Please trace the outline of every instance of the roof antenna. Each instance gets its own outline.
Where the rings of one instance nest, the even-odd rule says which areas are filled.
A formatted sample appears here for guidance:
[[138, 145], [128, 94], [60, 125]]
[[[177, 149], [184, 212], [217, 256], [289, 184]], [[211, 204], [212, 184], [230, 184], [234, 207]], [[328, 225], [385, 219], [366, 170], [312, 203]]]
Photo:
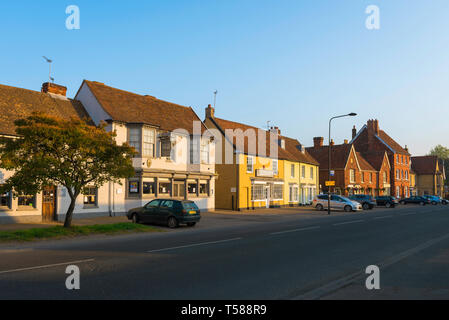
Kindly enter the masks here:
[[50, 82], [53, 82], [54, 84], [54, 79], [55, 78], [51, 77], [51, 65], [53, 61], [52, 60], [47, 58], [48, 57], [43, 56], [43, 58], [47, 61], [45, 62], [49, 63], [49, 76]]
[[218, 92], [218, 90], [215, 90], [214, 93], [214, 109], [216, 106], [216, 99]]
[[271, 121], [267, 121], [267, 131], [270, 131], [270, 125]]

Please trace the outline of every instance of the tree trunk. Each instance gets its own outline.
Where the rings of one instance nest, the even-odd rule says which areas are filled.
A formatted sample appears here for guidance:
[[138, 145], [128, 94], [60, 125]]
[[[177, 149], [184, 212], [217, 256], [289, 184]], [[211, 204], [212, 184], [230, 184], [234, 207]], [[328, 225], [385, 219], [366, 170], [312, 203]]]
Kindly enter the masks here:
[[70, 191], [69, 193], [71, 200], [71, 202], [67, 211], [64, 224], [64, 228], [69, 228], [71, 227], [73, 212], [75, 207], [76, 201], [78, 194], [76, 194], [72, 195]]

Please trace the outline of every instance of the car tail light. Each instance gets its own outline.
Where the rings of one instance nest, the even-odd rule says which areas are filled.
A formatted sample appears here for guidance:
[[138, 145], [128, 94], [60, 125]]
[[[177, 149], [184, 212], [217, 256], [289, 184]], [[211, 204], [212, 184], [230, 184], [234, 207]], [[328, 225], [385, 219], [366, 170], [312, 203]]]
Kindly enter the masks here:
[[187, 214], [187, 210], [183, 209], [182, 212], [182, 214], [185, 214], [183, 215]]

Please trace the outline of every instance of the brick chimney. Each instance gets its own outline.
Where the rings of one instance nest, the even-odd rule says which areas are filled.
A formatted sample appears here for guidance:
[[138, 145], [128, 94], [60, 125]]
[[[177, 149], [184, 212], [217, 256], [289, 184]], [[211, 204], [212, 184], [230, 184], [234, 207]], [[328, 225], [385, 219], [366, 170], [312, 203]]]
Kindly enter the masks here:
[[357, 130], [355, 125], [354, 124], [352, 131], [352, 139], [354, 139], [357, 135]]
[[330, 144], [332, 147], [333, 145], [334, 147], [335, 143], [333, 139], [331, 139]]
[[376, 120], [368, 120], [367, 124], [368, 132], [371, 133], [378, 135], [379, 133], [379, 122], [376, 118]]
[[349, 143], [348, 139], [345, 139], [344, 142], [344, 144], [348, 144]]
[[314, 147], [317, 148], [322, 147], [324, 143], [324, 138], [322, 137], [314, 137], [313, 139], [314, 143]]
[[41, 89], [41, 92], [64, 96], [65, 97], [66, 96], [67, 88], [63, 86], [56, 84], [48, 82], [44, 82]]
[[205, 112], [206, 118], [214, 118], [215, 108], [214, 108], [209, 104], [207, 108], [206, 107]]

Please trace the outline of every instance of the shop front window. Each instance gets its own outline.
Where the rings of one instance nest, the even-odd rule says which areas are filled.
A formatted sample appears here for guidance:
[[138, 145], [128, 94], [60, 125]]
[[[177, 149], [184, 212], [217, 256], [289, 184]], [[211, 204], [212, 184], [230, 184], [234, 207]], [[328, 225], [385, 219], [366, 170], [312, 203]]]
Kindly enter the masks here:
[[36, 208], [36, 196], [34, 195], [22, 195], [18, 197], [18, 205], [19, 207]]
[[169, 195], [171, 190], [171, 183], [169, 182], [160, 182], [159, 185], [159, 194], [164, 195]]

